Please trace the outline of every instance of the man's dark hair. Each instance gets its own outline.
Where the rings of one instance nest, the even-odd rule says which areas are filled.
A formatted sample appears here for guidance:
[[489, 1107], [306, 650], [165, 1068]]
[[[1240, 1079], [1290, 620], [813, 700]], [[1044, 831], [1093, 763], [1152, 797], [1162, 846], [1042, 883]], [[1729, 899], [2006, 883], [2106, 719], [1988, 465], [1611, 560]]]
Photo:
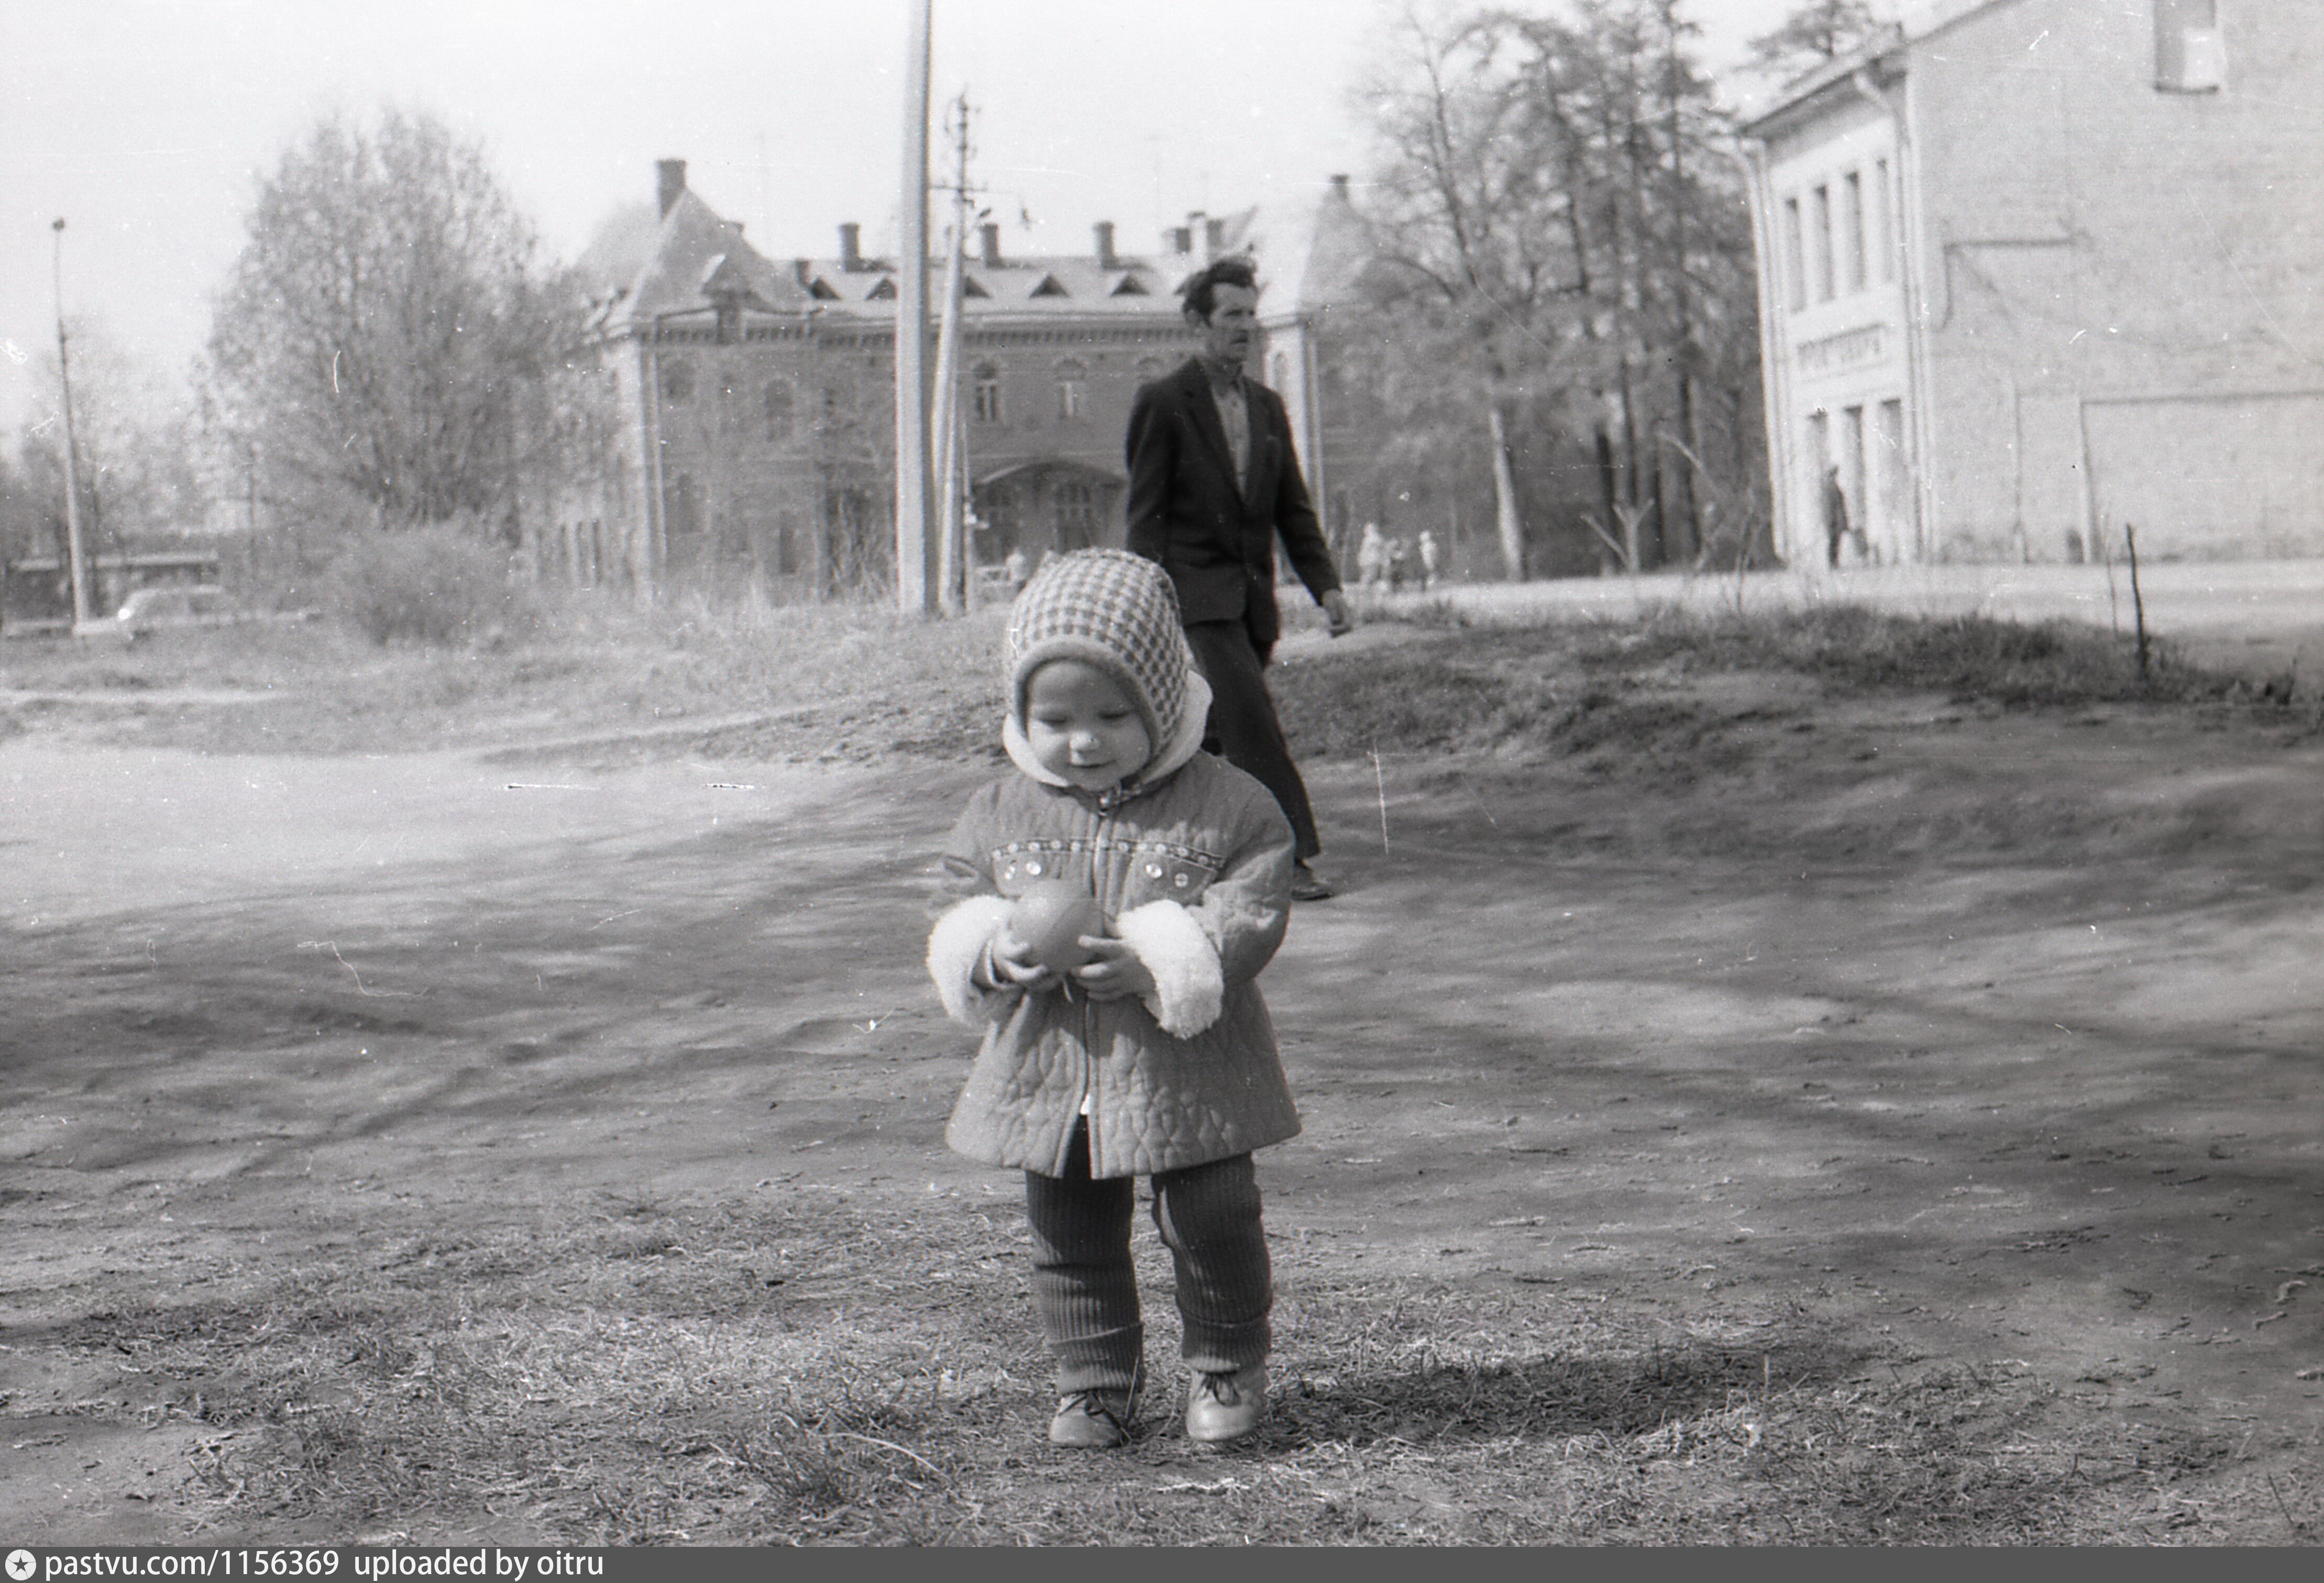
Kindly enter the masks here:
[[1222, 286], [1257, 290], [1255, 265], [1248, 256], [1235, 255], [1219, 259], [1187, 279], [1180, 288], [1185, 312], [1207, 323], [1215, 306], [1215, 290]]

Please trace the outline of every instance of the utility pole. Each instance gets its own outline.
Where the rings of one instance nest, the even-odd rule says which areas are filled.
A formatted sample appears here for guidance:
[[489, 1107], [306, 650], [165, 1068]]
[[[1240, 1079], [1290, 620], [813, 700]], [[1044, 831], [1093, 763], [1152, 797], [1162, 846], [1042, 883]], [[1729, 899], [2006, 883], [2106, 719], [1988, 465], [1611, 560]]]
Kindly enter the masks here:
[[69, 383], [67, 335], [61, 300], [61, 241], [66, 221], [60, 216], [52, 223], [54, 236], [52, 263], [65, 437], [65, 486], [67, 511], [69, 575], [73, 608], [73, 624], [76, 633], [91, 621], [78, 507], [77, 442]]
[[967, 557], [964, 525], [964, 505], [965, 434], [960, 398], [964, 306], [964, 254], [969, 211], [967, 171], [970, 109], [965, 91], [955, 100], [954, 210], [950, 226], [936, 364], [935, 435], [938, 540], [937, 567], [940, 607], [946, 615], [958, 616], [966, 610]]
[[905, 614], [934, 614], [936, 592], [930, 550], [930, 479], [927, 351], [927, 290], [928, 129], [932, 0], [908, 0], [911, 7], [900, 199], [901, 278], [895, 324], [896, 428], [895, 486], [895, 557], [899, 610]]

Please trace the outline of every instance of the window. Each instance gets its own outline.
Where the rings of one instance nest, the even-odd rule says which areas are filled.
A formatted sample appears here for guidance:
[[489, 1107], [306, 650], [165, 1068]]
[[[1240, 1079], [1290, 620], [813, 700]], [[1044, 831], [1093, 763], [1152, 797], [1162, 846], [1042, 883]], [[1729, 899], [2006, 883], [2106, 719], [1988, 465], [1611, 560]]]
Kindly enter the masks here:
[[660, 373], [663, 398], [671, 404], [683, 404], [690, 400], [694, 384], [694, 374], [691, 364], [684, 358], [673, 357], [662, 360]]
[[1859, 536], [1859, 548], [1867, 529], [1866, 495], [1867, 460], [1866, 450], [1866, 411], [1860, 404], [1843, 410], [1840, 462], [1844, 490], [1851, 509], [1851, 527]]
[[1877, 414], [1876, 465], [1877, 481], [1877, 509], [1883, 538], [1891, 544], [1892, 558], [1903, 558], [1905, 537], [1902, 530], [1907, 513], [1909, 483], [1904, 441], [1903, 402], [1899, 398], [1882, 400]]
[[1058, 548], [1065, 551], [1090, 547], [1093, 542], [1097, 519], [1095, 492], [1089, 483], [1074, 480], [1060, 481], [1055, 487], [1056, 537]]
[[2155, 64], [2153, 79], [2157, 89], [2178, 92], [2214, 92], [2223, 86], [2226, 67], [2224, 34], [2220, 30], [2217, 0], [2154, 0]]
[[1847, 289], [1851, 292], [1863, 290], [1867, 281], [1865, 222], [1862, 178], [1859, 172], [1850, 170], [1844, 179], [1843, 189], [1842, 235], [1844, 240]]
[[976, 513], [988, 528], [1001, 542], [1014, 545], [1019, 523], [1019, 507], [1016, 494], [1008, 483], [995, 483], [976, 492], [974, 502]]
[[1000, 370], [993, 364], [982, 364], [973, 370], [973, 409], [975, 420], [983, 423], [998, 423], [1005, 420]]
[[1167, 365], [1163, 359], [1148, 355], [1138, 358], [1133, 368], [1134, 376], [1137, 382], [1142, 384], [1162, 377], [1167, 370]]
[[1057, 419], [1062, 421], [1074, 420], [1087, 416], [1087, 369], [1080, 361], [1069, 359], [1059, 364], [1056, 368]]
[[1802, 211], [1800, 201], [1794, 197], [1784, 201], [1783, 251], [1783, 269], [1786, 299], [1789, 308], [1795, 313], [1806, 307]]
[[790, 386], [781, 380], [767, 383], [764, 390], [763, 401], [768, 440], [772, 443], [781, 443], [792, 438], [795, 429], [795, 397]]
[[1834, 247], [1832, 206], [1829, 186], [1819, 186], [1813, 189], [1813, 229], [1815, 297], [1817, 301], [1831, 301], [1835, 296]]
[[1287, 356], [1285, 353], [1279, 351], [1273, 354], [1269, 361], [1270, 376], [1268, 382], [1279, 394], [1289, 387], [1289, 365]]
[[1877, 277], [1884, 284], [1895, 280], [1897, 252], [1889, 161], [1884, 158], [1876, 161], [1872, 197], [1875, 236], [1874, 250]]

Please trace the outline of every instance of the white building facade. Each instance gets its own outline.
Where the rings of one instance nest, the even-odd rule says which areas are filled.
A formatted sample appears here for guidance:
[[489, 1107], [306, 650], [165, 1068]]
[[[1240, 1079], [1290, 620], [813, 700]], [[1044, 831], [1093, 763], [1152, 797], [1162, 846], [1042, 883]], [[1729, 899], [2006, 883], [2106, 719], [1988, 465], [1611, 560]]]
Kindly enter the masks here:
[[1776, 544], [1794, 565], [1823, 562], [1831, 468], [1866, 548], [1847, 547], [1842, 562], [2053, 561], [2119, 549], [2124, 528], [2135, 527], [2142, 555], [2190, 559], [2324, 554], [2324, 7], [2306, 0], [1941, 0], [1794, 83], [1746, 128], [1752, 153]]

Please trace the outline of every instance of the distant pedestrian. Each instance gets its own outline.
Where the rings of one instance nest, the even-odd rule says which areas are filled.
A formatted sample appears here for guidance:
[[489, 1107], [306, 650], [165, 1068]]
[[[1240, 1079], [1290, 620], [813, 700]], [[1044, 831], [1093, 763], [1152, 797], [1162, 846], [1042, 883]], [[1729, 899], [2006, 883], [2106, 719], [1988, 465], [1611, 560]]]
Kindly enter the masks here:
[[1384, 582], [1387, 567], [1387, 551], [1386, 543], [1376, 522], [1368, 520], [1363, 527], [1357, 554], [1360, 584], [1370, 587]]
[[1835, 465], [1829, 469], [1822, 488], [1822, 505], [1828, 545], [1828, 562], [1831, 569], [1837, 569], [1840, 564], [1841, 541], [1850, 534], [1849, 502], [1841, 483], [1840, 468]]
[[1012, 546], [1004, 558], [1002, 565], [1011, 599], [1026, 585], [1029, 572], [1028, 561], [1021, 547]]
[[[975, 792], [948, 840], [927, 965], [949, 1014], [982, 1033], [982, 1044], [947, 1126], [947, 1144], [973, 1159], [1023, 1171], [1033, 1256], [1032, 1297], [1056, 1375], [1051, 1443], [1092, 1450], [1127, 1443], [1145, 1382], [1143, 1327], [1131, 1249], [1136, 1176], [1150, 1177], [1153, 1219], [1173, 1256], [1188, 1386], [1185, 1430], [1198, 1443], [1241, 1439], [1262, 1421], [1270, 1343], [1271, 1272], [1252, 1153], [1301, 1130], [1257, 979], [1285, 937], [1295, 838], [1271, 793], [1250, 775], [1200, 750], [1209, 692], [1185, 640], [1171, 581], [1150, 559], [1094, 548], [1063, 557], [1038, 573], [1011, 609], [1007, 637], [1009, 704], [1003, 743], [1018, 771]], [[1066, 925], [1049, 941], [1029, 914], [1061, 898]]]
[[1399, 536], [1389, 538], [1388, 542], [1388, 581], [1390, 591], [1400, 591], [1409, 573], [1410, 557], [1404, 538]]
[[1417, 542], [1421, 586], [1424, 592], [1433, 587], [1436, 578], [1438, 564], [1438, 548], [1432, 531], [1425, 529], [1419, 534]]

